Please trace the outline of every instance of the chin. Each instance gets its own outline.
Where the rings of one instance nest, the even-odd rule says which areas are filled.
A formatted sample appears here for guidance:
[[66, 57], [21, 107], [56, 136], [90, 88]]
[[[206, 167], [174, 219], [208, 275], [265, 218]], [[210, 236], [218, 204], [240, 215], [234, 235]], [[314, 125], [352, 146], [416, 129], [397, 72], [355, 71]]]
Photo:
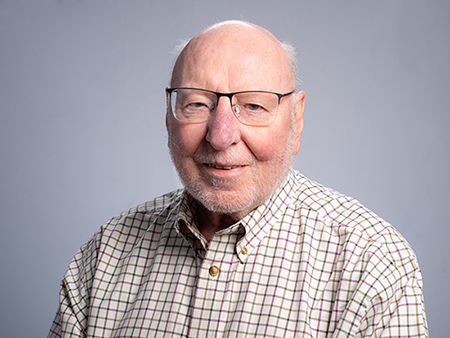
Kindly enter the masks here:
[[187, 191], [200, 203], [208, 210], [213, 213], [230, 215], [243, 214], [247, 214], [264, 202], [265, 198], [256, 192], [250, 193], [244, 193], [241, 191], [205, 191], [204, 188], [196, 189], [197, 188], [191, 189], [186, 186]]
[[232, 218], [241, 219], [269, 199], [285, 178], [291, 163], [292, 157], [287, 155], [289, 149], [286, 149], [286, 155], [280, 158], [280, 164], [272, 167], [265, 172], [264, 179], [258, 176], [241, 178], [231, 179], [218, 179], [202, 177], [201, 173], [194, 170], [188, 170], [180, 154], [174, 153], [171, 148], [171, 156], [180, 178], [187, 192], [208, 211], [219, 214], [235, 216]]

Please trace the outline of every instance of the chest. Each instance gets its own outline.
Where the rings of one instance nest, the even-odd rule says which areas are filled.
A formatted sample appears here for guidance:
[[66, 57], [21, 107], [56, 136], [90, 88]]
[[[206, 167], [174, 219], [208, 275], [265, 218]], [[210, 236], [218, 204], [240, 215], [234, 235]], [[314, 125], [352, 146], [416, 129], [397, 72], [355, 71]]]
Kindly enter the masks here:
[[[262, 240], [257, 248], [250, 250], [243, 248], [237, 253], [236, 239], [229, 236], [226, 240], [222, 239], [212, 240], [207, 251], [199, 255], [182, 239], [146, 250], [144, 246], [130, 253], [114, 270], [108, 271], [112, 278], [105, 278], [105, 272], [95, 280], [101, 281], [93, 285], [91, 301], [91, 319], [97, 323], [88, 327], [103, 327], [102, 332], [89, 332], [89, 337], [152, 337], [162, 333], [174, 337], [198, 337], [202, 336], [231, 337], [245, 336], [262, 337], [292, 337], [301, 332], [310, 332], [314, 337], [319, 332], [327, 332], [339, 307], [336, 301], [337, 288], [332, 277], [335, 267], [311, 263], [313, 259], [317, 261], [319, 257], [311, 257], [311, 253], [316, 251], [307, 246], [294, 244], [289, 238], [267, 238]], [[323, 254], [319, 261], [332, 262], [330, 254]]]

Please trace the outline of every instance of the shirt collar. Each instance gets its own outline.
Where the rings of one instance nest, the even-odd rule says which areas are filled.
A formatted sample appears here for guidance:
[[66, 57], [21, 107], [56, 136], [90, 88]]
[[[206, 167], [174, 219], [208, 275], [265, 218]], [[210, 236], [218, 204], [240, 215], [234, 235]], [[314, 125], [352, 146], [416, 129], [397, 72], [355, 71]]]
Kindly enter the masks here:
[[245, 235], [236, 245], [236, 251], [240, 260], [244, 263], [247, 258], [259, 245], [261, 241], [275, 224], [281, 221], [281, 217], [292, 199], [292, 193], [294, 186], [294, 174], [292, 169], [290, 169], [284, 180], [271, 197], [263, 204], [258, 207], [240, 221], [243, 225], [245, 230]]
[[177, 217], [175, 222], [175, 226], [176, 230], [190, 245], [193, 248], [197, 255], [205, 251], [208, 245], [207, 241], [198, 229], [196, 225], [198, 220], [197, 217], [198, 203], [185, 189], [182, 194], [181, 199], [180, 205]]
[[[261, 241], [267, 234], [273, 225], [279, 222], [284, 211], [291, 201], [295, 183], [294, 176], [294, 170], [290, 169], [281, 185], [277, 188], [272, 196], [263, 204], [258, 207], [238, 222], [231, 226], [218, 232], [217, 235], [225, 235], [237, 232], [242, 233], [242, 236], [238, 236], [238, 240], [236, 244], [236, 252], [241, 262], [244, 263], [248, 257], [258, 246]], [[190, 194], [185, 191], [183, 193], [175, 226], [177, 231], [191, 246], [197, 252], [207, 250], [208, 244], [206, 240], [196, 226], [197, 220], [197, 216], [198, 202], [194, 200]]]

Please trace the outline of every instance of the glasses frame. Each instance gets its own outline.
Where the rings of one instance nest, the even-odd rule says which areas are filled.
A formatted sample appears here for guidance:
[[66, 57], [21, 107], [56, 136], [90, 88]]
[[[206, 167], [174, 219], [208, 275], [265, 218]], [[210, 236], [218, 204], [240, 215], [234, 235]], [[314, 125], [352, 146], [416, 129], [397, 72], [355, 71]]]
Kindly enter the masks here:
[[269, 125], [274, 121], [272, 121], [266, 125], [254, 125], [245, 123], [240, 120], [232, 106], [232, 97], [237, 94], [246, 93], [268, 93], [275, 94], [278, 98], [278, 107], [280, 104], [282, 98], [290, 95], [294, 93], [295, 89], [289, 92], [284, 94], [270, 91], [258, 90], [251, 90], [228, 93], [217, 92], [205, 89], [200, 88], [186, 87], [167, 87], [165, 90], [168, 95], [168, 102], [170, 107], [172, 111], [173, 116], [178, 120], [187, 123], [199, 123], [206, 122], [207, 120], [199, 122], [188, 122], [183, 120], [179, 120], [173, 110], [171, 99], [172, 92], [178, 89], [197, 90], [214, 94], [216, 97], [216, 101], [215, 106], [216, 108], [221, 97], [229, 97], [231, 107], [236, 117], [241, 123], [246, 124], [252, 126], [265, 126]]

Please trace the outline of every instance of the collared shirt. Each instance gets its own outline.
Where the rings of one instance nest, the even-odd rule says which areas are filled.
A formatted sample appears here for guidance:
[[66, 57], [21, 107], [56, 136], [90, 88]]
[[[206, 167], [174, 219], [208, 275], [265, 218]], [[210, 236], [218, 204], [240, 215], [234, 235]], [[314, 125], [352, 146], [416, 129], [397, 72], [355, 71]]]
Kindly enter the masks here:
[[215, 234], [209, 244], [196, 227], [196, 203], [184, 190], [178, 190], [124, 212], [108, 221], [76, 254], [61, 283], [60, 305], [48, 337], [383, 337], [429, 337], [422, 293], [422, 279], [416, 256], [406, 241], [393, 227], [355, 200], [309, 180], [292, 168], [283, 183], [269, 200], [237, 223]]

